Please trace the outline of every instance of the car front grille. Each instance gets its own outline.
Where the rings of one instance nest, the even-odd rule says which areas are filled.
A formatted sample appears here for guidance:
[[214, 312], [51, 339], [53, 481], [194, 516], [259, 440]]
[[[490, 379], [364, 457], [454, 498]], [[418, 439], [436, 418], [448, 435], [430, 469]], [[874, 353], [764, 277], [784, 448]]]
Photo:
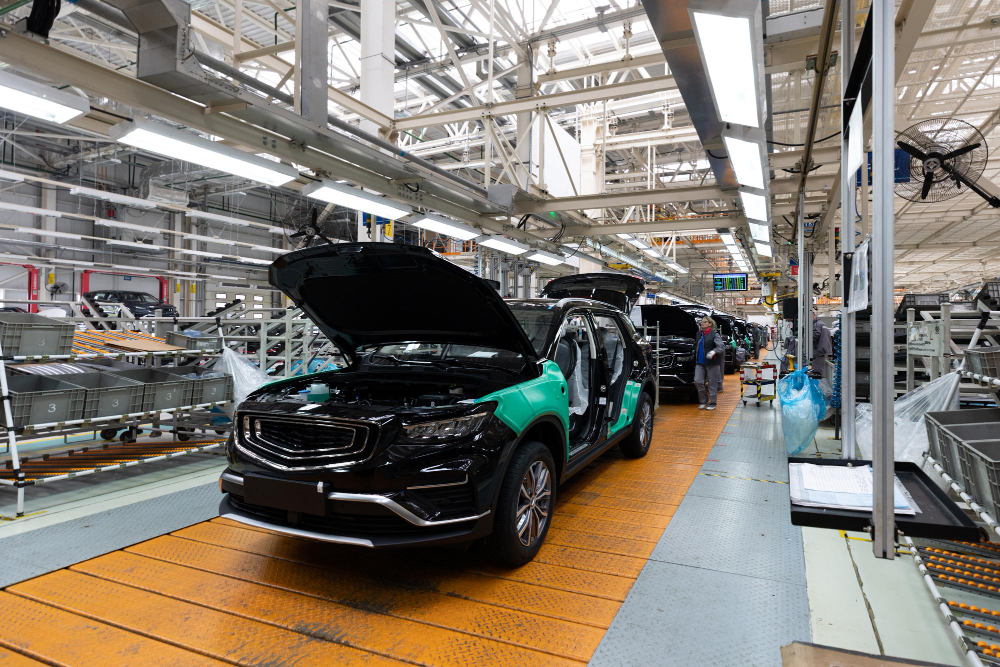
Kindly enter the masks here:
[[378, 426], [371, 424], [316, 416], [302, 417], [244, 414], [238, 414], [239, 431], [238, 446], [252, 459], [277, 470], [292, 471], [312, 470], [337, 467], [365, 460], [372, 454], [378, 437]]

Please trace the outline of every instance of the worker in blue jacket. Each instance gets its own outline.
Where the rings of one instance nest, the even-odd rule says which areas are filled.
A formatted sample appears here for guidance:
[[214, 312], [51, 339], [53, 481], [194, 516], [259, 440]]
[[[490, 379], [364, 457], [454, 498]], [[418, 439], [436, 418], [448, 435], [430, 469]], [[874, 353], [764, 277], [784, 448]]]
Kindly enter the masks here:
[[711, 317], [705, 316], [700, 321], [700, 328], [697, 339], [696, 348], [696, 365], [694, 379], [699, 398], [699, 409], [712, 410], [716, 409], [716, 402], [717, 390], [722, 381], [723, 369], [725, 361], [725, 345], [721, 336], [716, 329], [715, 321]]

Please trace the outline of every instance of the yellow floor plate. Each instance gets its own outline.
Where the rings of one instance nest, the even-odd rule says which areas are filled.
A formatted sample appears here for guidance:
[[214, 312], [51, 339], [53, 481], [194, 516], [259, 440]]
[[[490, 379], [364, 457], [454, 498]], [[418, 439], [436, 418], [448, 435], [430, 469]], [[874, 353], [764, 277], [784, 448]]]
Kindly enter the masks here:
[[0, 594], [0, 666], [45, 663], [72, 665], [158, 664], [433, 665], [561, 665], [588, 662], [739, 400], [738, 376], [729, 376], [715, 412], [698, 411], [694, 405], [667, 405], [659, 408], [651, 452], [643, 459], [627, 460], [612, 451], [562, 487], [547, 541], [533, 562], [513, 570], [495, 566], [476, 549], [467, 552], [443, 549], [372, 551], [295, 539], [221, 519], [205, 522], [10, 587]]

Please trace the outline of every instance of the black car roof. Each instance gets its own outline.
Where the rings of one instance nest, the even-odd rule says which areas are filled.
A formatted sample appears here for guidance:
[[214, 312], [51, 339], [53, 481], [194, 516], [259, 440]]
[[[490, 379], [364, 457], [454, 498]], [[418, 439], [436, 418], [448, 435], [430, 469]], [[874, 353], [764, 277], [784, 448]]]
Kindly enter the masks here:
[[510, 304], [524, 303], [529, 304], [549, 304], [560, 311], [565, 310], [571, 307], [585, 307], [622, 312], [613, 306], [604, 302], [596, 300], [570, 297], [561, 299], [549, 298], [536, 298], [532, 299], [518, 298], [505, 298], [504, 300]]

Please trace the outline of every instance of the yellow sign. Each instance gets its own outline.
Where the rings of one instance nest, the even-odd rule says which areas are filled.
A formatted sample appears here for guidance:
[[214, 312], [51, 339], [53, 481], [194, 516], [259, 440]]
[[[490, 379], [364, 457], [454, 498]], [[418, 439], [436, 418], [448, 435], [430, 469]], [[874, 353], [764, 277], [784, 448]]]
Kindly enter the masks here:
[[383, 227], [383, 232], [385, 240], [393, 240], [394, 220], [388, 220]]
[[190, 292], [191, 294], [195, 294], [196, 292], [196, 284], [192, 282], [190, 286]]
[[608, 263], [607, 267], [621, 270], [631, 268], [632, 265], [627, 263]]
[[50, 285], [55, 283], [55, 275], [54, 271], [50, 271], [48, 274], [48, 284], [51, 284]]

